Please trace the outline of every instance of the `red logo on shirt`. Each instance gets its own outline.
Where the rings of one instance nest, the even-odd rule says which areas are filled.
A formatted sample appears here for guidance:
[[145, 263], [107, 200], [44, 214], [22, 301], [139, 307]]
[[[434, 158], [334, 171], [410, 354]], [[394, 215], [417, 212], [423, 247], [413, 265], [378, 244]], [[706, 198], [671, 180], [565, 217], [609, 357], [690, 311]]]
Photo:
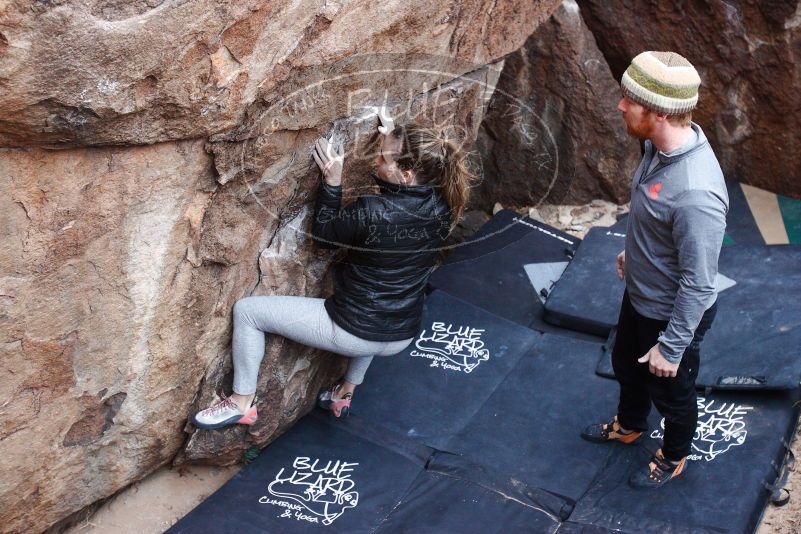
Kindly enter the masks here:
[[657, 199], [658, 195], [662, 188], [663, 184], [661, 182], [649, 185], [648, 190], [649, 188], [649, 194], [652, 199]]

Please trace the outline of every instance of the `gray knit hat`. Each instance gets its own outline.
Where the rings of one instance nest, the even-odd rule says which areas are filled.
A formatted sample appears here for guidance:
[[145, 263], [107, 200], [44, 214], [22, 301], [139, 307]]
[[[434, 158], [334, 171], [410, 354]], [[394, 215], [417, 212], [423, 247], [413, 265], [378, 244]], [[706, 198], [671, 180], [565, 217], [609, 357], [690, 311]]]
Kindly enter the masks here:
[[684, 113], [692, 110], [697, 105], [698, 91], [701, 81], [696, 70], [689, 61], [682, 56], [673, 52], [646, 51], [635, 57], [621, 78], [621, 86], [624, 94], [632, 100], [656, 112], [672, 115]]

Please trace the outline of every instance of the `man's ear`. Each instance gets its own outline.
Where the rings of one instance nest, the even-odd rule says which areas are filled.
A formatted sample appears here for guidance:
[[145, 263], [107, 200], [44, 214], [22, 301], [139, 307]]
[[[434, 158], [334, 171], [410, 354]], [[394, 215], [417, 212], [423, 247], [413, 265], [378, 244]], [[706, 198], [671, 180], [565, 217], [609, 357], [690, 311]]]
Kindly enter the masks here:
[[654, 113], [657, 121], [662, 122], [666, 121], [668, 116], [665, 114], [656, 112]]
[[414, 174], [412, 170], [403, 170], [401, 171], [402, 175], [404, 184], [408, 185], [413, 183], [414, 179]]

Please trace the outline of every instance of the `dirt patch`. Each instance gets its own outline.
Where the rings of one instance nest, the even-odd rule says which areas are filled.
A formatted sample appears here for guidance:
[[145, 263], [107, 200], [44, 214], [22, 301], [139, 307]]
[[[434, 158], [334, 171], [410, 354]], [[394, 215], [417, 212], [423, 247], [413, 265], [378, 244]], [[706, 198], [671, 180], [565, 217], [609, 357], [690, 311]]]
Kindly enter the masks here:
[[134, 534], [159, 534], [164, 532], [223, 485], [240, 470], [241, 466], [224, 467], [190, 466], [179, 470], [163, 468], [141, 481], [134, 484], [100, 507], [96, 513], [78, 525], [67, 530], [65, 534], [98, 534], [103, 533]]

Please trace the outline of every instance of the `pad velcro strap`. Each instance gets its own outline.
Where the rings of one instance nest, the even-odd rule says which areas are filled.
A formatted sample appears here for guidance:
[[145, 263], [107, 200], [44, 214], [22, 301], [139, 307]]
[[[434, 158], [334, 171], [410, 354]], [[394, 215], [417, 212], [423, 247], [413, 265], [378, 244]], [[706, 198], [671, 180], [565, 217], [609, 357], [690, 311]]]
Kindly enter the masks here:
[[784, 487], [789, 479], [789, 475], [795, 468], [795, 456], [786, 440], [782, 439], [782, 443], [785, 449], [785, 454], [781, 465], [777, 465], [775, 461], [770, 462], [777, 475], [774, 484], [763, 481], [763, 485], [769, 493], [769, 500], [775, 506], [780, 507], [786, 505], [790, 499], [790, 491]]
[[783, 487], [778, 487], [774, 485], [763, 482], [763, 486], [769, 491], [769, 500], [775, 507], [781, 507], [787, 504], [790, 500], [790, 491]]

